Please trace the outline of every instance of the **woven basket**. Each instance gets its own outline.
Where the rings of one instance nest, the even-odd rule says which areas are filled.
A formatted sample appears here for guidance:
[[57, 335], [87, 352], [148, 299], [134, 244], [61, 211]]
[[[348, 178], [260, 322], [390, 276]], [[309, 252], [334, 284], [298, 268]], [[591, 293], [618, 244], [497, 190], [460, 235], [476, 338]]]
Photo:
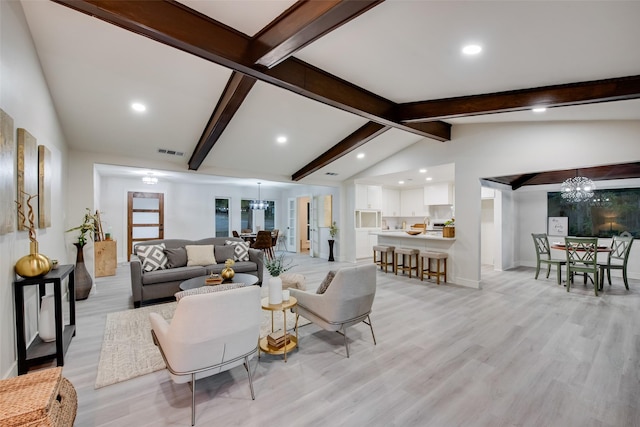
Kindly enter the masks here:
[[455, 237], [455, 227], [451, 227], [445, 226], [443, 229], [443, 237], [447, 238], [451, 238]]
[[0, 381], [0, 426], [54, 427], [72, 427], [76, 416], [77, 408], [77, 395], [73, 386], [67, 379], [62, 377], [62, 367], [56, 367]]

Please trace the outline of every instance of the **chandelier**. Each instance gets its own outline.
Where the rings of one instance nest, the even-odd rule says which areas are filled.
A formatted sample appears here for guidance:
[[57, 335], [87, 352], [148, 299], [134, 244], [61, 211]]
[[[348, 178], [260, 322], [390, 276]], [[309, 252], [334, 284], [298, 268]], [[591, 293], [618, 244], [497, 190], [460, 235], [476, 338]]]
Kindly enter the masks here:
[[259, 181], [258, 184], [258, 199], [256, 200], [251, 200], [249, 204], [249, 208], [252, 210], [264, 210], [268, 208], [268, 202], [261, 199], [260, 192], [260, 187], [261, 183]]
[[571, 178], [569, 178], [562, 183], [561, 188], [561, 195], [563, 199], [569, 202], [581, 202], [590, 200], [594, 195], [594, 191], [596, 187], [593, 181], [585, 177], [578, 176]]

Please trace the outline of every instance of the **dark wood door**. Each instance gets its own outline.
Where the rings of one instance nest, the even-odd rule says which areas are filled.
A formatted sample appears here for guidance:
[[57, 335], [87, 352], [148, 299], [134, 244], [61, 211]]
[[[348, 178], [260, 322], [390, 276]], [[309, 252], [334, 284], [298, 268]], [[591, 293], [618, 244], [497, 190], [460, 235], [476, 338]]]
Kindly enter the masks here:
[[129, 260], [134, 243], [164, 238], [164, 193], [135, 192], [128, 192], [128, 251], [127, 256]]

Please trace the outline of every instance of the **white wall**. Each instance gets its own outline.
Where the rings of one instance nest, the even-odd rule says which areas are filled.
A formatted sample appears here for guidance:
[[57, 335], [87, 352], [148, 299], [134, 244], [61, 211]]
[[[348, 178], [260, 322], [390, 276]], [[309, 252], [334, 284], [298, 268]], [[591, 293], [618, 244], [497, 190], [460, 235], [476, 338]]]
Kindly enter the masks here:
[[[118, 241], [118, 261], [122, 262], [127, 260], [127, 195], [128, 191], [156, 192], [164, 194], [165, 221], [164, 238], [198, 239], [213, 236], [215, 232], [214, 225], [214, 198], [230, 198], [230, 218], [231, 230], [240, 230], [241, 219], [240, 206], [242, 199], [252, 199], [257, 197], [257, 186], [220, 184], [216, 185], [166, 182], [161, 179], [157, 185], [144, 185], [139, 178], [127, 178], [103, 176], [100, 179], [101, 185], [95, 192], [100, 194], [99, 203], [102, 219], [112, 231], [112, 238]], [[261, 195], [263, 199], [276, 201], [276, 228], [286, 231], [287, 217], [287, 198], [308, 195], [323, 195], [337, 193], [336, 188], [299, 185], [294, 190], [283, 190], [276, 188], [261, 188]], [[328, 238], [328, 228], [321, 228], [321, 239]], [[334, 197], [334, 209], [340, 208]]]
[[[455, 125], [452, 130], [452, 141], [443, 143], [425, 139], [392, 156], [353, 178], [363, 178], [455, 162], [455, 183], [456, 241], [453, 246], [453, 256], [465, 262], [454, 262], [453, 283], [480, 288], [480, 228], [481, 224], [480, 179], [487, 177], [638, 161], [640, 157], [637, 142], [640, 138], [640, 121], [591, 122], [515, 123]], [[500, 248], [505, 268], [511, 263], [509, 259], [515, 251], [520, 221], [517, 216], [516, 202], [509, 193], [504, 193], [500, 202], [503, 218]], [[545, 222], [546, 213], [537, 220]]]
[[[65, 264], [74, 262], [68, 257], [64, 241], [65, 206], [68, 195], [66, 191], [67, 149], [64, 137], [41, 69], [20, 2], [1, 0], [0, 5], [0, 106], [14, 121], [14, 140], [17, 144], [15, 129], [24, 128], [37, 139], [38, 145], [44, 145], [51, 151], [52, 169], [52, 202], [51, 217], [52, 227], [45, 230], [37, 229], [37, 236], [40, 252]], [[21, 257], [29, 253], [29, 241], [27, 232], [15, 232], [0, 236], [0, 377], [5, 378], [17, 374], [16, 356], [15, 319], [13, 297], [14, 264]], [[33, 288], [27, 291], [27, 311], [28, 337], [32, 337], [36, 332], [37, 299]], [[13, 189], [17, 185], [14, 171]]]

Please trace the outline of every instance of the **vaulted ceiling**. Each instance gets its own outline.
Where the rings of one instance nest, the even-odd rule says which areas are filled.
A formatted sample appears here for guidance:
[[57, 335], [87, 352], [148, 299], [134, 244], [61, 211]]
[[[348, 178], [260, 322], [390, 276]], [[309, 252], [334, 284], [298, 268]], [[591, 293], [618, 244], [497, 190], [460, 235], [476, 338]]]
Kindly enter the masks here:
[[[452, 125], [482, 122], [564, 120], [640, 120], [640, 55], [635, 54], [640, 36], [640, 2], [451, 1], [447, 2], [391, 0], [383, 1], [126, 1], [82, 0], [21, 1], [67, 139], [74, 149], [170, 163], [197, 173], [313, 183], [336, 183], [425, 138], [433, 144], [450, 144]], [[495, 179], [513, 186], [535, 184], [541, 177], [521, 176]], [[482, 44], [483, 52], [473, 58], [460, 54], [463, 44]], [[134, 114], [128, 107], [135, 100], [148, 106], [145, 114]], [[542, 115], [534, 115], [530, 110], [540, 105], [550, 108]], [[277, 136], [286, 136], [286, 143], [276, 143]], [[159, 150], [184, 154], [171, 157]]]

